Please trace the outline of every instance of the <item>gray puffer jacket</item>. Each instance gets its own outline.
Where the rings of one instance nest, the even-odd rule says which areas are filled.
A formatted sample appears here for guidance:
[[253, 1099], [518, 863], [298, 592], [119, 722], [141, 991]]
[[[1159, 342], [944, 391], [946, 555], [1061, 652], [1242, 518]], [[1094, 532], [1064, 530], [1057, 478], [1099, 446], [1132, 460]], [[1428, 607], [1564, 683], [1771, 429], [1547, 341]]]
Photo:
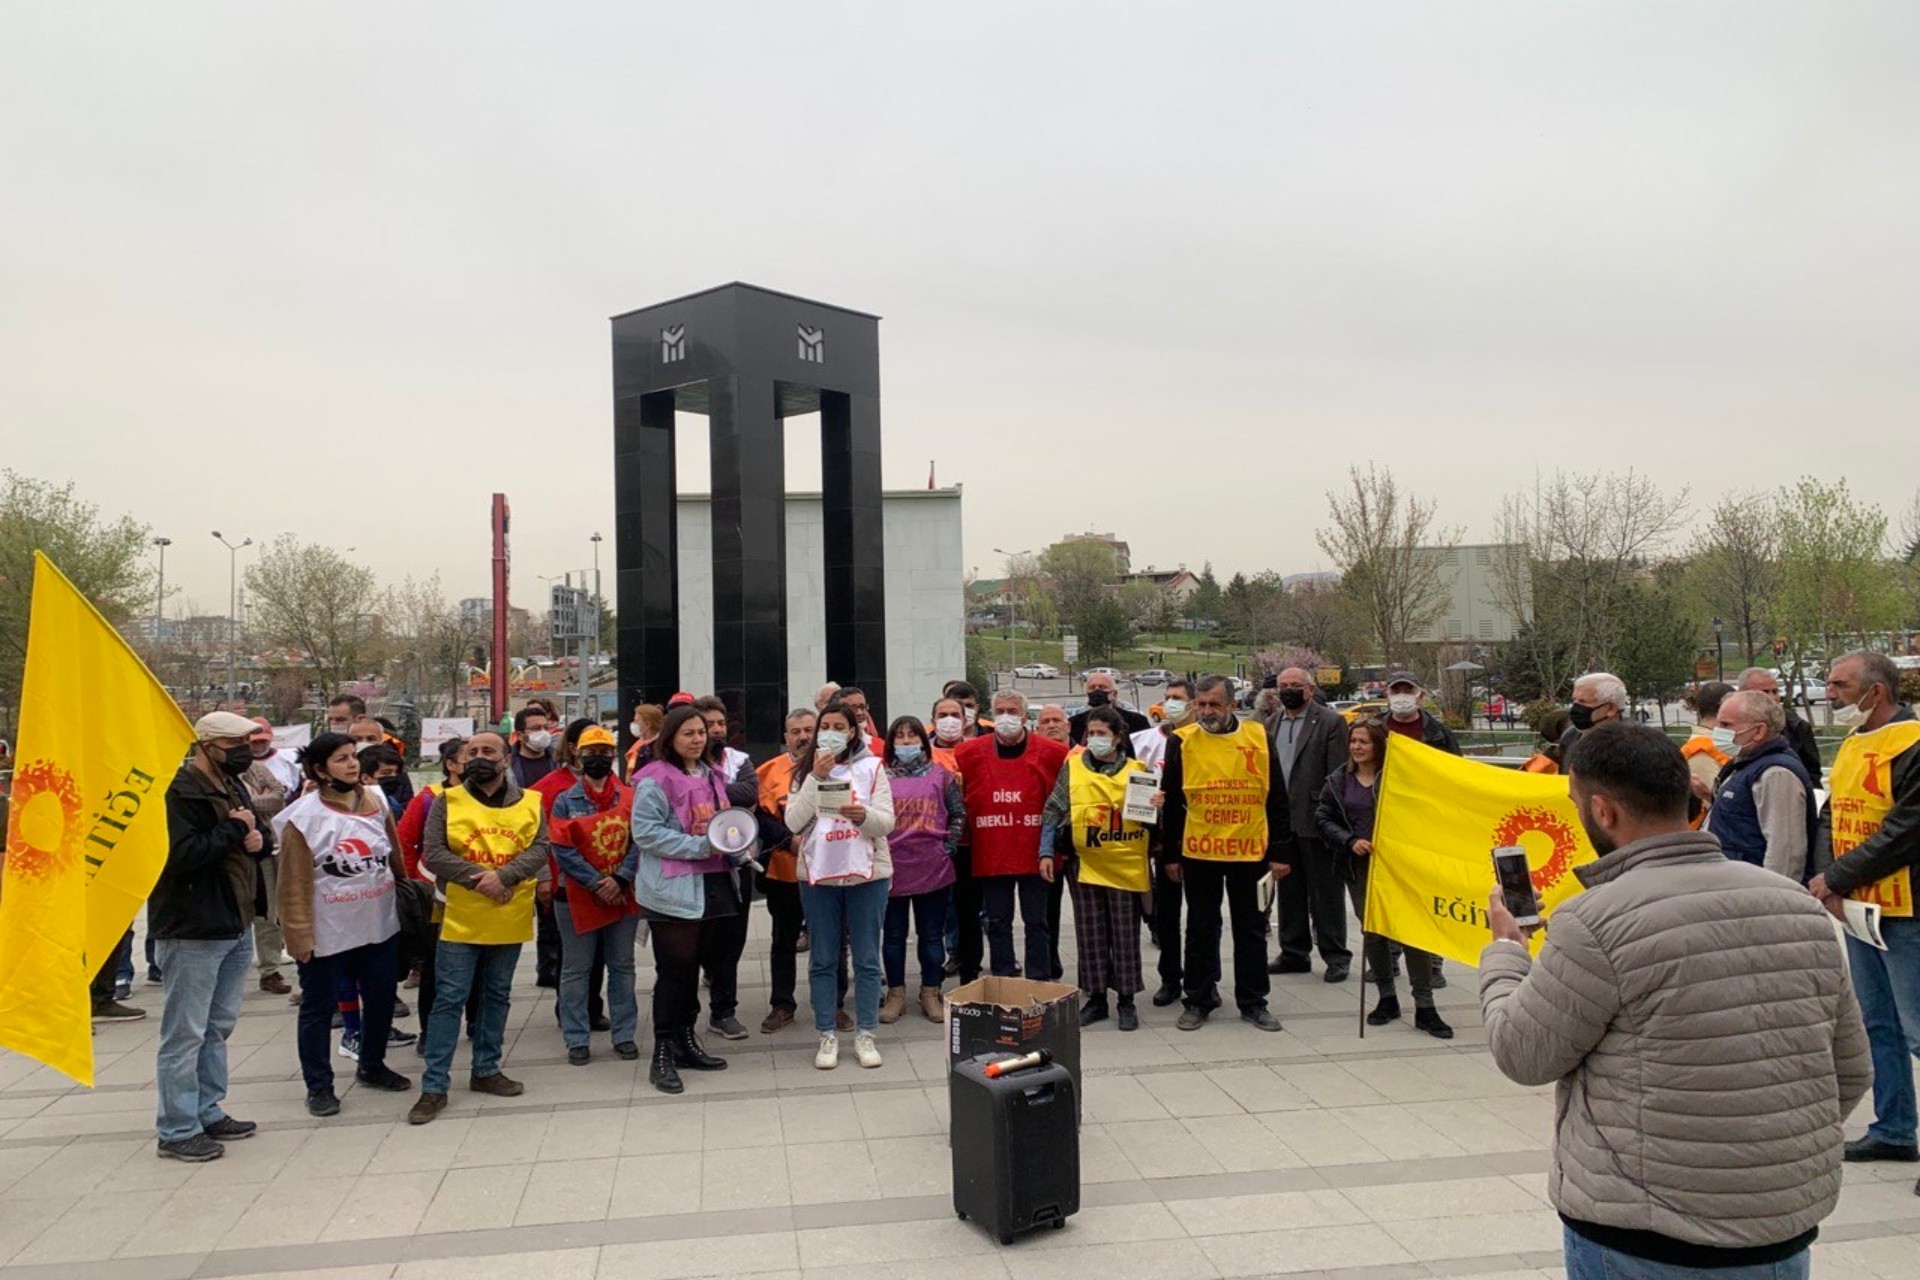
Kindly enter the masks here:
[[1495, 941], [1481, 957], [1481, 997], [1491, 1052], [1502, 1073], [1522, 1084], [1556, 1083], [1556, 1142], [1548, 1189], [1555, 1207], [1567, 1218], [1718, 1248], [1750, 1248], [1789, 1241], [1811, 1230], [1832, 1211], [1839, 1192], [1842, 1124], [1872, 1079], [1867, 1039], [1832, 920], [1799, 885], [1759, 867], [1726, 859], [1711, 833], [1685, 831], [1635, 841], [1575, 871], [1587, 891], [1557, 908], [1537, 964], [1518, 944]]

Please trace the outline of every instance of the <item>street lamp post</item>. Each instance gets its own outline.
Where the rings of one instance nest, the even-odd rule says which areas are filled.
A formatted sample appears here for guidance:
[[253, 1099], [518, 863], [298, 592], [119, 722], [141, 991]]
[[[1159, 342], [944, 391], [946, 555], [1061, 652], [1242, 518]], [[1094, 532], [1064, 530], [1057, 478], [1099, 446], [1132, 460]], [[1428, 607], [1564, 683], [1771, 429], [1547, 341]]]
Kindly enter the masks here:
[[163, 623], [165, 590], [164, 564], [166, 548], [171, 545], [171, 539], [163, 536], [157, 536], [151, 539], [151, 544], [158, 548], [158, 587], [156, 601], [156, 610], [153, 635], [153, 642], [156, 649], [160, 642]]
[[212, 535], [230, 551], [229, 651], [228, 655], [225, 700], [230, 706], [235, 698], [236, 680], [235, 671], [237, 647], [237, 619], [238, 607], [237, 584], [237, 555], [240, 550], [253, 544], [250, 536], [237, 543], [230, 541], [219, 531], [212, 531]]
[[1017, 685], [1017, 675], [1012, 674], [1012, 668], [1017, 667], [1017, 639], [1015, 633], [1017, 626], [1017, 597], [1013, 590], [1012, 561], [1016, 558], [1033, 554], [1030, 550], [1011, 552], [995, 547], [994, 551], [1008, 558], [1008, 579], [1009, 619], [1008, 626], [1010, 679]]
[[583, 643], [581, 688], [582, 696], [581, 715], [592, 715], [598, 721], [598, 705], [590, 713], [587, 708], [591, 684], [590, 664], [603, 645], [601, 633], [602, 602], [599, 560], [600, 545], [603, 540], [601, 533], [595, 532], [589, 537], [593, 547], [593, 611], [589, 642]]
[[1716, 616], [1711, 619], [1710, 624], [1716, 639], [1716, 680], [1724, 682], [1723, 621], [1720, 617]]

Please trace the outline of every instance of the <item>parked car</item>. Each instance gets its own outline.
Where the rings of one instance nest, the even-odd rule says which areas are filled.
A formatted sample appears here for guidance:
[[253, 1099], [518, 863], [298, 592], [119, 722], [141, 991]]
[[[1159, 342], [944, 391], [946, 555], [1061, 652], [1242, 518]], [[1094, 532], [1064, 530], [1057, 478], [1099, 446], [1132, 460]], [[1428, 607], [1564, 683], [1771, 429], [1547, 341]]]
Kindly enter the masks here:
[[1389, 708], [1386, 700], [1365, 700], [1348, 704], [1341, 712], [1349, 724], [1354, 724], [1364, 720], [1376, 718], [1385, 715]]
[[1015, 667], [1013, 671], [1014, 676], [1018, 678], [1043, 679], [1054, 679], [1060, 677], [1058, 669], [1048, 664], [1042, 663], [1030, 663]]
[[1166, 669], [1155, 668], [1142, 672], [1136, 677], [1137, 684], [1157, 686], [1165, 685], [1175, 678], [1174, 673]]
[[1118, 683], [1127, 679], [1119, 670], [1106, 666], [1087, 668], [1079, 673], [1078, 678], [1083, 682], [1088, 678], [1097, 674], [1104, 674], [1111, 677]]

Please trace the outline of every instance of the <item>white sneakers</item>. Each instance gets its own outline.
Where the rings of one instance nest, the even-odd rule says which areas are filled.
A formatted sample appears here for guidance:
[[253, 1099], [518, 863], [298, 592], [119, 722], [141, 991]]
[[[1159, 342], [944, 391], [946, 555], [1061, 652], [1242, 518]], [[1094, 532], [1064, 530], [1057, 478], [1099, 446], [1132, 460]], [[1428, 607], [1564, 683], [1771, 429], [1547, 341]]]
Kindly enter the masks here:
[[[860, 1067], [869, 1069], [883, 1066], [883, 1059], [871, 1032], [861, 1031], [855, 1037], [855, 1054]], [[821, 1070], [831, 1070], [837, 1067], [839, 1060], [839, 1047], [837, 1037], [833, 1032], [821, 1033], [819, 1045], [814, 1058], [814, 1066]]]
[[871, 1032], [861, 1031], [855, 1037], [855, 1052], [860, 1067], [869, 1069], [877, 1068], [883, 1065], [883, 1059]]

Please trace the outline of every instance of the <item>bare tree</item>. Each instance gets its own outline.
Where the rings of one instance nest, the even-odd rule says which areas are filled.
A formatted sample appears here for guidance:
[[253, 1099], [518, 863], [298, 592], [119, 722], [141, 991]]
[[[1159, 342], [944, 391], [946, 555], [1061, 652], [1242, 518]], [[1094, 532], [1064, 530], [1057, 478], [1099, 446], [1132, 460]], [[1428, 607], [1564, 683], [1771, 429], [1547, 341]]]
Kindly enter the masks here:
[[268, 643], [302, 650], [312, 660], [315, 676], [330, 689], [346, 678], [363, 675], [379, 661], [386, 646], [383, 601], [371, 571], [348, 561], [329, 547], [303, 543], [285, 534], [269, 546], [245, 574], [256, 612], [258, 630]]
[[1366, 629], [1352, 599], [1336, 585], [1309, 580], [1300, 582], [1286, 592], [1282, 602], [1282, 634], [1299, 647], [1335, 660], [1342, 666], [1350, 662]]
[[485, 622], [464, 615], [446, 602], [438, 574], [421, 582], [409, 577], [387, 593], [387, 614], [393, 621], [408, 686], [418, 694], [433, 699], [445, 693], [451, 706], [458, 703], [462, 668], [473, 659], [476, 649], [486, 643]]
[[1490, 593], [1494, 603], [1523, 622], [1520, 636], [1508, 648], [1510, 663], [1523, 666], [1527, 682], [1556, 695], [1580, 672], [1604, 667], [1614, 652], [1623, 613], [1618, 607], [1629, 585], [1644, 575], [1657, 551], [1682, 527], [1685, 491], [1669, 498], [1649, 477], [1631, 471], [1536, 478], [1531, 488], [1506, 498], [1496, 522], [1497, 540], [1504, 548], [1491, 567]]
[[1401, 658], [1411, 639], [1438, 621], [1445, 609], [1449, 588], [1442, 566], [1443, 555], [1457, 543], [1458, 530], [1438, 530], [1434, 523], [1435, 505], [1400, 490], [1390, 470], [1351, 468], [1349, 490], [1327, 493], [1329, 524], [1317, 533], [1318, 544], [1342, 574], [1342, 588], [1354, 601], [1387, 663]]
[[1775, 495], [1754, 493], [1728, 496], [1710, 511], [1704, 526], [1694, 536], [1691, 572], [1695, 592], [1714, 614], [1725, 619], [1740, 636], [1746, 653], [1754, 654], [1771, 634], [1771, 621], [1780, 586], [1779, 529]]

